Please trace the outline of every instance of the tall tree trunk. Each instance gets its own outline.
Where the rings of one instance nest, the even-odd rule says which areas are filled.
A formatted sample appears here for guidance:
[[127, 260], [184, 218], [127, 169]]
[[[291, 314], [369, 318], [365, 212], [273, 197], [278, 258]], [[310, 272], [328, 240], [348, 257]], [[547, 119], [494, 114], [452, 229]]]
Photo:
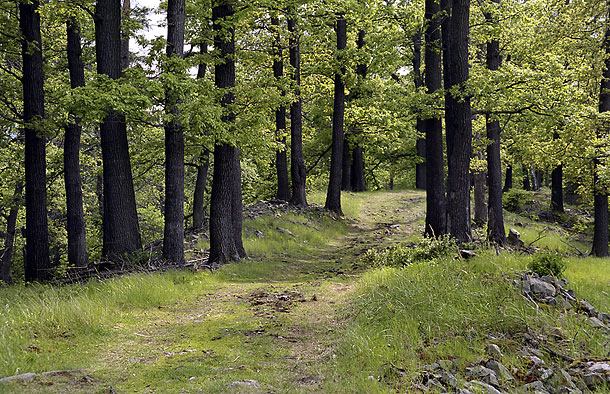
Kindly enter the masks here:
[[291, 169], [292, 187], [290, 203], [296, 206], [307, 206], [306, 193], [306, 169], [303, 156], [302, 133], [302, 106], [300, 68], [300, 34], [297, 30], [297, 20], [296, 9], [292, 9], [289, 13], [288, 19], [289, 41], [289, 50], [290, 64], [293, 69], [293, 79], [295, 87], [295, 92], [296, 100], [290, 105], [291, 131]]
[[512, 165], [509, 164], [506, 169], [505, 179], [504, 186], [502, 190], [502, 192], [506, 192], [512, 188], [513, 186], [513, 169]]
[[350, 145], [347, 138], [348, 133], [344, 133], [344, 144], [342, 156], [341, 182], [341, 190], [346, 191], [351, 191], [352, 187], [351, 182], [352, 178], [351, 174], [352, 164], [351, 159], [352, 161]]
[[[487, 172], [483, 170], [478, 170], [473, 173], [474, 187], [474, 221], [477, 225], [482, 226], [488, 221], [488, 210], [486, 202], [487, 182]], [[485, 151], [482, 147], [476, 153], [477, 158], [481, 161], [485, 161]], [[480, 135], [476, 133], [475, 139], [480, 140]]]
[[27, 3], [19, 2], [20, 21], [20, 28], [23, 39], [22, 44], [23, 72], [23, 110], [25, 126], [25, 147], [26, 235], [25, 276], [26, 281], [49, 280], [52, 276], [49, 248], [46, 183], [46, 139], [39, 131], [34, 123], [44, 118], [43, 64], [41, 42], [39, 0], [33, 0]]
[[[564, 213], [563, 192], [563, 167], [560, 162], [553, 170], [551, 174], [551, 209], [553, 212]], [[559, 134], [555, 132], [552, 139], [556, 140], [560, 138]]]
[[202, 229], [204, 227], [205, 219], [205, 215], [204, 198], [209, 168], [209, 154], [207, 150], [202, 153], [196, 166], [197, 172], [195, 188], [193, 199], [193, 229], [198, 230]]
[[[245, 256], [242, 241], [241, 227], [242, 219], [241, 173], [239, 161], [239, 151], [237, 147], [224, 142], [218, 142], [214, 150], [214, 172], [211, 197], [210, 214], [210, 254], [209, 261], [213, 264], [222, 264], [229, 261], [235, 261]], [[227, 26], [226, 20], [234, 15], [233, 1], [224, 1], [213, 7], [212, 16], [214, 33], [214, 46], [220, 50], [220, 55], [223, 61], [215, 66], [215, 84], [220, 89], [232, 89], [235, 85], [235, 42], [234, 25]], [[227, 90], [223, 96], [221, 103], [227, 112], [222, 116], [228, 133], [234, 133], [235, 114], [228, 108], [234, 101], [234, 94]]]
[[[195, 189], [193, 199], [193, 229], [198, 230], [204, 228], [205, 218], [204, 198], [207, 182], [210, 161], [209, 160], [209, 151], [205, 148], [199, 157], [199, 161], [196, 165], [197, 172]], [[205, 62], [201, 61], [198, 66], [197, 79], [203, 79], [205, 76], [207, 65]], [[200, 43], [200, 53], [203, 54], [208, 52], [207, 43]]]
[[563, 194], [563, 166], [560, 164], [554, 168], [551, 174], [551, 208], [553, 212], [564, 213]]
[[0, 256], [0, 280], [5, 284], [12, 284], [13, 280], [11, 272], [12, 270], [12, 258], [14, 250], [14, 243], [18, 213], [22, 202], [23, 182], [18, 182], [15, 187], [14, 191], [12, 204], [8, 215], [6, 218], [7, 223], [4, 247]]
[[[345, 89], [343, 79], [345, 71], [342, 67], [340, 72], [335, 74], [334, 91], [334, 101], [332, 139], [331, 162], [328, 190], [326, 199], [325, 208], [338, 214], [342, 215], [341, 202], [341, 177], [344, 135]], [[347, 30], [346, 21], [343, 14], [339, 14], [336, 24], [336, 28], [338, 59], [341, 62], [343, 55], [341, 51], [345, 50], [347, 38]]]
[[[276, 138], [281, 146], [276, 152], [276, 159], [277, 189], [276, 198], [279, 200], [288, 201], [290, 198], [290, 190], [288, 172], [285, 129], [286, 129], [286, 108], [281, 106], [275, 111], [276, 133]], [[283, 53], [281, 41], [280, 26], [279, 18], [272, 16], [271, 21], [272, 25], [277, 29], [275, 36], [275, 49], [273, 65], [274, 76], [279, 82], [283, 77], [284, 73], [283, 58]], [[282, 96], [285, 96], [285, 92], [282, 90]]]
[[444, 71], [446, 92], [445, 99], [445, 113], [448, 167], [447, 198], [447, 231], [460, 242], [466, 242], [471, 240], [471, 223], [469, 213], [469, 177], [470, 173], [469, 168], [472, 149], [472, 129], [470, 97], [461, 98], [459, 94], [449, 93], [450, 90], [462, 91], [464, 85], [469, 77], [468, 53], [469, 33], [469, 20], [470, 0], [452, 0], [447, 23], [447, 29], [443, 31], [443, 36], [447, 49], [447, 67]]
[[530, 168], [529, 173], [531, 180], [532, 189], [533, 191], [537, 191], [540, 190], [540, 180], [538, 175], [538, 171], [531, 169]]
[[[130, 160], [126, 128], [125, 116], [117, 112], [112, 108], [108, 108], [107, 113], [100, 127], [103, 168], [104, 209], [103, 228], [103, 247], [102, 254], [107, 257], [111, 257], [141, 250], [141, 241]], [[112, 79], [118, 79], [121, 75], [120, 25], [121, 19], [121, 3], [115, 0], [98, 0], [95, 9], [95, 25], [97, 73], [106, 75]]]
[[523, 177], [522, 175], [523, 185], [523, 189], [527, 191], [529, 191], [531, 190], [530, 179], [530, 172], [528, 168], [527, 169], [523, 163], [522, 165], [522, 171]]
[[[608, 190], [606, 185], [602, 184], [598, 172], [602, 164], [600, 158], [595, 158], [593, 165], [594, 175], [593, 180], [594, 202], [594, 229], [593, 242], [591, 254], [598, 257], [605, 257], [610, 256], [608, 242], [609, 242], [608, 233]], [[610, 111], [610, 58], [607, 56], [610, 55], [610, 27], [606, 25], [603, 47], [605, 58], [605, 66], [601, 81], [599, 101], [599, 112], [602, 113]], [[607, 129], [598, 129], [597, 134], [599, 138], [604, 137], [607, 133]]]
[[[360, 146], [356, 137], [362, 133], [362, 125], [356, 124], [353, 130], [354, 136], [353, 147], [351, 151], [351, 167], [350, 171], [351, 179], [350, 183], [352, 191], [357, 192], [365, 191], [364, 170], [364, 151]], [[356, 66], [356, 73], [359, 77], [358, 85], [353, 94], [352, 95], [353, 98], [359, 98], [362, 94], [362, 86], [367, 75], [368, 67], [364, 62]], [[358, 50], [362, 50], [366, 43], [365, 41], [366, 33], [363, 29], [358, 31], [357, 46]]]
[[[80, 119], [76, 118], [74, 122], [65, 127], [64, 152], [64, 177], [66, 192], [67, 224], [68, 252], [68, 263], [75, 267], [84, 267], [88, 265], [88, 257], [84, 216], [83, 210], [82, 183], [80, 172], [80, 144], [82, 129], [80, 125]], [[67, 22], [67, 54], [71, 85], [72, 89], [85, 86], [84, 66], [82, 58], [80, 27], [75, 17], [71, 17]]]
[[[163, 257], [168, 260], [179, 263], [184, 262], [184, 139], [183, 128], [178, 119], [179, 114], [178, 105], [182, 100], [180, 90], [173, 86], [165, 86], [165, 108], [166, 114], [172, 117], [165, 125], [165, 195]], [[177, 73], [180, 68], [171, 63], [183, 56], [185, 20], [185, 0], [168, 0], [167, 21], [168, 28], [166, 53], [168, 58], [167, 73]]]
[[[425, 235], [433, 237], [441, 236], [446, 233], [446, 208], [442, 130], [442, 123], [440, 116], [424, 119], [424, 126], [426, 138], [426, 212]], [[433, 94], [442, 88], [441, 55], [441, 37], [440, 30], [441, 20], [439, 3], [435, 0], [425, 0], [425, 83], [428, 94]]]
[[352, 186], [354, 192], [361, 192], [366, 190], [366, 187], [364, 177], [364, 155], [363, 148], [357, 145], [356, 145], [352, 152], [352, 168], [351, 172], [352, 178]]
[[[488, 193], [488, 215], [487, 238], [490, 243], [503, 247], [506, 243], [506, 237], [504, 227], [502, 200], [502, 175], [500, 149], [501, 131], [499, 121], [490, 119], [486, 114], [486, 125], [487, 139], [491, 142], [487, 144], [487, 171]], [[493, 72], [498, 70], [501, 64], [501, 60], [498, 39], [493, 39], [487, 43], [487, 49], [486, 64], [488, 69]], [[510, 188], [512, 183], [512, 167], [507, 167], [507, 184], [504, 186]], [[486, 20], [492, 20], [495, 25], [497, 22], [493, 16], [489, 14], [485, 14]], [[501, 0], [493, 0], [499, 4]]]
[[[128, 68], [130, 64], [130, 60], [129, 43], [130, 40], [128, 32], [124, 31], [121, 31], [121, 72], [124, 73], [124, 70]], [[124, 18], [129, 14], [131, 7], [130, 0], [122, 0], [122, 18]]]
[[[415, 185], [417, 189], [426, 190], [426, 164], [425, 160], [426, 156], [425, 123], [420, 116], [416, 119], [416, 130], [419, 136], [416, 142], [416, 150], [419, 157], [423, 162], [416, 164], [416, 180]], [[413, 61], [414, 83], [416, 90], [421, 89], [424, 85], [424, 83], [421, 72], [421, 58], [422, 36], [421, 30], [418, 30], [413, 39]]]

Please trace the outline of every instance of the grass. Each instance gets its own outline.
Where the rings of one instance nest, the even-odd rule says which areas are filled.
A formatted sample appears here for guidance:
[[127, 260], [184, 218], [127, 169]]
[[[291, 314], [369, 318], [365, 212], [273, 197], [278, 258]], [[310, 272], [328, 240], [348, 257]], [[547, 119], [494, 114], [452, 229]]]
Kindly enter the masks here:
[[[443, 359], [454, 359], [462, 368], [483, 358], [485, 345], [493, 341], [503, 349], [505, 366], [522, 370], [526, 367], [516, 354], [525, 340], [533, 338], [572, 358], [608, 353], [607, 339], [592, 331], [580, 317], [542, 306], [538, 308], [518, 295], [512, 281], [528, 266], [529, 256], [480, 250], [474, 259], [442, 258], [401, 268], [366, 268], [363, 256], [366, 250], [422, 239], [424, 205], [423, 192], [343, 193], [344, 220], [314, 211], [302, 214], [290, 213], [262, 216], [244, 222], [244, 244], [252, 258], [224, 266], [213, 273], [187, 271], [132, 275], [71, 286], [17, 286], [0, 290], [0, 376], [60, 369], [86, 369], [86, 375], [37, 378], [36, 382], [0, 385], [0, 392], [15, 393], [107, 393], [114, 389], [120, 392], [196, 393], [257, 392], [306, 393], [381, 393], [410, 392], [424, 365]], [[565, 275], [578, 296], [587, 299], [600, 311], [610, 312], [610, 265], [603, 259], [569, 257]], [[509, 213], [510, 226], [522, 222], [524, 242], [537, 234], [539, 222]], [[257, 380], [261, 388], [231, 386], [232, 381]], [[310, 202], [321, 204], [325, 197], [321, 192], [309, 196]], [[550, 235], [545, 238], [550, 248], [561, 245]], [[559, 237], [570, 236], [558, 230]]]
[[[505, 362], [508, 367], [524, 368], [513, 354], [521, 348], [524, 338], [531, 337], [548, 342], [548, 346], [568, 356], [579, 358], [589, 355], [604, 355], [607, 351], [607, 338], [591, 330], [585, 320], [576, 315], [564, 314], [554, 308], [536, 308], [517, 293], [511, 279], [527, 267], [528, 257], [521, 257], [506, 253], [496, 256], [489, 252], [472, 260], [448, 259], [430, 263], [416, 263], [402, 269], [382, 268], [367, 272], [361, 280], [349, 312], [352, 319], [341, 347], [336, 367], [341, 372], [335, 375], [329, 392], [345, 392], [342, 388], [349, 384], [354, 392], [387, 393], [410, 390], [410, 386], [418, 377], [424, 366], [440, 360], [455, 359], [464, 367], [483, 358], [485, 345], [491, 341], [500, 345], [507, 356]], [[569, 260], [566, 277], [574, 282], [573, 287], [579, 296], [586, 297], [601, 311], [610, 311], [610, 297], [601, 293], [610, 283], [610, 268], [607, 262], [590, 259], [597, 275], [594, 279], [586, 274], [591, 266], [583, 260]], [[562, 339], [555, 341], [551, 340], [551, 333], [561, 333]], [[596, 287], [583, 291], [594, 282]]]

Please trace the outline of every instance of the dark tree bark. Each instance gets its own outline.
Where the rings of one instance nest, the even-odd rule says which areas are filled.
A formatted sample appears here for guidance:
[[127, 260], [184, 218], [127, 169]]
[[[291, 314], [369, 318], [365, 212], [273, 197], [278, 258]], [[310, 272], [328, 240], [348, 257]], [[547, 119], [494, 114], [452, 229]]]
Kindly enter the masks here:
[[[128, 145], [125, 117], [110, 107], [100, 127], [103, 168], [104, 210], [103, 227], [103, 247], [102, 254], [107, 257], [111, 257], [141, 250], [141, 240], [136, 207], [135, 197]], [[118, 79], [121, 75], [121, 44], [120, 39], [121, 3], [115, 0], [98, 0], [95, 9], [95, 24], [97, 73], [106, 75], [112, 79]]]
[[303, 156], [302, 133], [302, 100], [300, 86], [300, 34], [297, 30], [296, 14], [296, 10], [292, 10], [289, 14], [288, 18], [289, 42], [289, 50], [290, 64], [293, 69], [293, 79], [296, 91], [295, 90], [296, 100], [290, 105], [291, 131], [291, 170], [292, 186], [290, 203], [296, 206], [307, 206], [306, 193], [306, 169]]
[[[552, 170], [551, 176], [551, 209], [553, 212], [564, 213], [563, 190], [563, 167], [561, 163]], [[553, 139], [555, 140], [560, 138], [558, 133], [554, 133]]]
[[[490, 142], [487, 146], [487, 171], [488, 193], [488, 215], [487, 238], [489, 242], [498, 246], [504, 246], [506, 243], [506, 237], [504, 227], [502, 200], [502, 175], [500, 151], [501, 131], [499, 121], [490, 119], [490, 117], [486, 115], [486, 126], [487, 138]], [[496, 38], [487, 43], [487, 49], [486, 64], [488, 69], [492, 71], [498, 70], [501, 64], [499, 41]], [[507, 167], [507, 181], [505, 187], [511, 188], [512, 184], [512, 167]], [[490, 14], [485, 14], [485, 18], [497, 23]], [[498, 4], [501, 0], [493, 0]]]
[[41, 42], [39, 0], [33, 0], [27, 3], [19, 2], [20, 28], [23, 39], [22, 44], [23, 72], [23, 108], [25, 139], [26, 241], [25, 266], [25, 281], [49, 280], [52, 276], [52, 272], [49, 251], [46, 182], [46, 138], [40, 134], [34, 123], [44, 118], [43, 64]]
[[344, 133], [344, 145], [342, 155], [341, 183], [341, 190], [346, 191], [352, 191], [352, 186], [351, 182], [352, 178], [351, 173], [352, 165], [352, 161], [350, 145], [347, 138], [348, 133]]
[[[594, 175], [593, 179], [594, 201], [594, 229], [593, 242], [591, 254], [598, 257], [605, 257], [610, 256], [608, 242], [608, 224], [608, 191], [606, 186], [602, 184], [599, 178], [598, 171], [602, 164], [599, 158], [595, 158], [593, 163]], [[610, 58], [607, 56], [610, 55], [610, 27], [606, 27], [603, 46], [605, 57], [605, 66], [601, 81], [599, 101], [599, 112], [601, 113], [610, 111]], [[608, 130], [597, 129], [598, 137], [603, 137]]]
[[[64, 177], [66, 192], [67, 224], [68, 252], [68, 263], [75, 267], [84, 267], [88, 265], [88, 257], [84, 216], [83, 210], [82, 183], [80, 172], [80, 144], [82, 129], [80, 125], [80, 119], [76, 118], [74, 122], [65, 127], [64, 152]], [[67, 54], [71, 85], [72, 89], [85, 86], [84, 66], [82, 58], [80, 27], [76, 19], [72, 16], [67, 23]]]
[[204, 198], [209, 168], [209, 154], [207, 150], [201, 154], [199, 161], [196, 166], [197, 172], [195, 188], [193, 199], [193, 229], [198, 230], [203, 229], [205, 222], [205, 215]]
[[[446, 233], [446, 210], [442, 130], [442, 122], [439, 116], [423, 120], [426, 138], [426, 214], [425, 235], [433, 237], [441, 236]], [[442, 88], [441, 56], [440, 9], [438, 2], [434, 0], [425, 0], [425, 83], [428, 94], [433, 94]]]
[[[121, 34], [121, 72], [122, 72], [129, 67], [130, 63], [129, 40], [130, 41], [128, 32], [122, 31]], [[130, 0], [122, 0], [122, 18], [129, 14], [131, 7]]]
[[[277, 200], [290, 201], [290, 190], [288, 172], [285, 131], [286, 127], [286, 108], [282, 105], [275, 111], [276, 133], [277, 139], [281, 146], [276, 152], [276, 171], [278, 184], [276, 196]], [[282, 50], [279, 18], [272, 16], [271, 21], [272, 25], [277, 29], [275, 36], [275, 49], [273, 67], [274, 77], [279, 80], [283, 77], [284, 73], [283, 56], [283, 50]], [[282, 91], [282, 97], [286, 93]]]
[[[360, 146], [356, 137], [358, 135], [362, 133], [362, 125], [356, 124], [353, 129], [354, 135], [353, 147], [351, 150], [350, 186], [352, 191], [357, 192], [363, 192], [366, 188], [364, 177], [364, 150]], [[359, 77], [359, 84], [350, 95], [351, 99], [355, 99], [367, 93], [363, 92], [362, 84], [367, 75], [368, 67], [365, 63], [361, 63], [356, 66], [356, 73]], [[363, 29], [358, 32], [357, 45], [358, 50], [362, 50], [366, 43], [365, 41], [366, 33]], [[346, 148], [344, 147], [344, 152]]]
[[523, 189], [527, 191], [529, 191], [531, 190], [529, 169], [527, 169], [522, 163], [522, 170], [523, 178], [522, 176], [523, 184]]
[[[478, 226], [482, 226], [488, 221], [488, 208], [486, 203], [487, 181], [487, 172], [483, 170], [474, 171], [473, 177], [474, 185], [474, 221]], [[476, 152], [477, 158], [482, 161], [486, 159], [485, 154], [485, 150], [482, 148]], [[477, 132], [476, 139], [480, 141], [480, 136]]]
[[[335, 75], [332, 140], [331, 160], [329, 182], [325, 206], [325, 208], [342, 216], [341, 201], [341, 177], [343, 150], [344, 130], [345, 90], [343, 76], [346, 71], [342, 68], [340, 72]], [[343, 55], [339, 52], [345, 49], [347, 38], [347, 30], [346, 21], [343, 14], [339, 14], [336, 24], [337, 48], [338, 53], [337, 56], [340, 63]]]
[[359, 146], [355, 146], [352, 152], [352, 168], [351, 172], [352, 178], [352, 187], [354, 192], [361, 192], [366, 190], [364, 175], [364, 155], [363, 148]]
[[[203, 229], [205, 222], [205, 215], [204, 198], [207, 182], [210, 161], [209, 160], [209, 154], [208, 150], [204, 149], [199, 158], [199, 160], [196, 166], [197, 172], [195, 189], [193, 199], [193, 229], [198, 230]], [[205, 76], [207, 65], [205, 62], [200, 62], [198, 68], [197, 79], [203, 79]], [[200, 53], [204, 54], [208, 52], [206, 43], [202, 43], [200, 46]]]
[[551, 208], [553, 212], [564, 213], [563, 194], [563, 167], [560, 163], [557, 167], [555, 167], [551, 174]]
[[[184, 140], [183, 128], [178, 119], [179, 114], [178, 105], [182, 99], [180, 90], [172, 86], [166, 86], [165, 112], [173, 118], [165, 124], [165, 195], [163, 257], [170, 261], [180, 263], [184, 261]], [[166, 53], [168, 58], [168, 74], [177, 72], [175, 65], [172, 65], [172, 61], [183, 56], [185, 21], [185, 0], [168, 0], [167, 21], [168, 28]]]
[[18, 181], [14, 191], [12, 204], [8, 215], [6, 218], [7, 223], [6, 228], [6, 233], [4, 242], [4, 246], [0, 255], [0, 282], [1, 280], [0, 287], [3, 284], [7, 285], [13, 283], [12, 273], [11, 275], [12, 267], [12, 260], [14, 249], [14, 243], [18, 213], [22, 202], [23, 183]]
[[[210, 211], [210, 255], [209, 260], [211, 264], [222, 264], [229, 261], [235, 261], [246, 256], [242, 242], [242, 218], [241, 171], [239, 161], [239, 151], [237, 147], [224, 142], [220, 142], [215, 145], [214, 156], [214, 173], [212, 187]], [[233, 1], [222, 1], [212, 9], [212, 16], [214, 33], [214, 46], [219, 49], [222, 61], [215, 66], [215, 83], [218, 88], [226, 90], [221, 102], [226, 112], [223, 118], [227, 132], [234, 132], [235, 115], [228, 106], [234, 102], [234, 94], [228, 90], [235, 86], [235, 41], [234, 26], [226, 26], [226, 20], [234, 15]]]
[[457, 87], [460, 92], [464, 84], [469, 78], [468, 52], [469, 34], [469, 20], [470, 0], [452, 0], [446, 25], [447, 29], [443, 31], [443, 37], [446, 47], [447, 67], [444, 72], [446, 93], [445, 98], [445, 114], [448, 166], [447, 199], [447, 228], [449, 233], [460, 242], [466, 242], [471, 240], [471, 224], [469, 212], [469, 167], [472, 150], [472, 129], [470, 97], [458, 97], [462, 95], [448, 92]]
[[[417, 154], [423, 162], [416, 164], [416, 188], [424, 190], [426, 189], [426, 165], [425, 161], [426, 155], [425, 124], [424, 120], [418, 116], [416, 123], [416, 132], [423, 137], [417, 138], [416, 145]], [[413, 60], [414, 84], [416, 89], [421, 89], [424, 85], [424, 83], [421, 72], [421, 58], [422, 36], [421, 30], [418, 30], [413, 39]]]
[[505, 179], [504, 186], [502, 190], [502, 192], [506, 192], [512, 188], [513, 186], [513, 170], [512, 165], [508, 165], [506, 169]]

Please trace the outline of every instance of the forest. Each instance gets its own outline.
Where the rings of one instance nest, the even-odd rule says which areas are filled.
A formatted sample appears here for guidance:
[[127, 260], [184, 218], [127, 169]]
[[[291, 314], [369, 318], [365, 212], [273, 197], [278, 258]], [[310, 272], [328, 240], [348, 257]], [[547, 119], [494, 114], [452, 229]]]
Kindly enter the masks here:
[[597, 0], [173, 0], [153, 4], [126, 0], [0, 0], [0, 393], [437, 393], [488, 394], [506, 393], [573, 394], [610, 392], [610, 281], [608, 196], [610, 192], [610, 2]]

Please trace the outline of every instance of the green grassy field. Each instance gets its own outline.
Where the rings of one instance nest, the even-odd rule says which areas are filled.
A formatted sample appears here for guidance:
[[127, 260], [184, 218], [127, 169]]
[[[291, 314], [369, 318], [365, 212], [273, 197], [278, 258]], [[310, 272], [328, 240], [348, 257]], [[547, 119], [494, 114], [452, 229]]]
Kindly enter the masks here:
[[[525, 338], [538, 338], [552, 350], [575, 359], [590, 356], [607, 356], [608, 338], [591, 330], [583, 319], [550, 307], [537, 307], [517, 294], [513, 282], [531, 261], [528, 255], [479, 249], [475, 258], [466, 261], [452, 256], [427, 262], [417, 262], [402, 268], [369, 266], [364, 256], [366, 251], [421, 239], [425, 202], [423, 193], [408, 191], [343, 194], [345, 219], [317, 212], [266, 215], [244, 222], [245, 245], [251, 257], [213, 272], [178, 271], [134, 274], [80, 285], [54, 286], [49, 285], [17, 286], [0, 290], [0, 376], [57, 370], [84, 370], [73, 374], [38, 376], [32, 381], [0, 384], [0, 392], [13, 393], [200, 393], [311, 393], [381, 393], [412, 392], [423, 366], [441, 359], [454, 359], [464, 366], [480, 359], [488, 342], [500, 344], [506, 365], [519, 371], [526, 367], [516, 354]], [[565, 275], [577, 295], [590, 301], [599, 311], [610, 312], [610, 261], [601, 259], [568, 257]], [[515, 216], [511, 218], [535, 233], [542, 224]], [[322, 202], [323, 194], [309, 196], [312, 202]], [[526, 244], [530, 233], [522, 231]]]

